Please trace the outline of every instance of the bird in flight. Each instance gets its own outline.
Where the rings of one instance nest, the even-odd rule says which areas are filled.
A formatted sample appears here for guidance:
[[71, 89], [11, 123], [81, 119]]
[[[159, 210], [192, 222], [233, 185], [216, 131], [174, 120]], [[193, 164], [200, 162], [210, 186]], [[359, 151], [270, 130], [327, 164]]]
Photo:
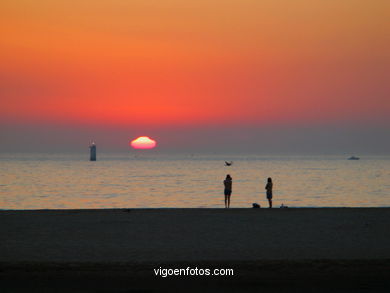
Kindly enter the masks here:
[[225, 162], [225, 166], [231, 166], [233, 163], [233, 161], [227, 162], [226, 160]]

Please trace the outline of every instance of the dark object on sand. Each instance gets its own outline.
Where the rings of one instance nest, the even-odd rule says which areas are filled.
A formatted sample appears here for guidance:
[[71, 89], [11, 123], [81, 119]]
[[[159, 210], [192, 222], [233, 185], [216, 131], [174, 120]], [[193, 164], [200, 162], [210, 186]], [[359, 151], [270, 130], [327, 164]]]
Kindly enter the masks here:
[[261, 206], [257, 203], [253, 203], [252, 206], [254, 208], [260, 208]]
[[282, 208], [287, 208], [289, 207], [283, 204], [279, 207]]
[[90, 161], [96, 161], [96, 146], [94, 142], [89, 146], [90, 150]]
[[347, 159], [349, 160], [360, 160], [360, 158], [355, 156], [352, 156]]
[[231, 166], [233, 163], [233, 161], [229, 162], [225, 161], [225, 166]]

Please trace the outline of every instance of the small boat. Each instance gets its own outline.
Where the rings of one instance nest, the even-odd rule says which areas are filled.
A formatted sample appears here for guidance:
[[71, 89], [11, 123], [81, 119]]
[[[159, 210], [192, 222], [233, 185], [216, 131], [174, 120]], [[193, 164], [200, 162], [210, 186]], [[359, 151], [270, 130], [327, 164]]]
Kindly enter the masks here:
[[347, 159], [349, 160], [360, 160], [360, 158], [355, 156], [352, 156]]

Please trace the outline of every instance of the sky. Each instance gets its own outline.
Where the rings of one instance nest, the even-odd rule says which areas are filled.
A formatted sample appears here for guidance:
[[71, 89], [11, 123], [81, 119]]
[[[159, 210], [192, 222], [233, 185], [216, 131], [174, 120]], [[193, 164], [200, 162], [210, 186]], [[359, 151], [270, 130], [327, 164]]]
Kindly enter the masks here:
[[277, 153], [340, 153], [361, 152], [377, 154], [390, 153], [390, 2], [386, 0], [263, 0], [98, 0], [1, 0], [0, 8], [0, 151], [83, 151], [92, 140], [105, 150], [124, 151], [129, 149], [128, 142], [138, 136], [146, 135], [156, 139], [160, 150], [189, 152], [204, 151]]

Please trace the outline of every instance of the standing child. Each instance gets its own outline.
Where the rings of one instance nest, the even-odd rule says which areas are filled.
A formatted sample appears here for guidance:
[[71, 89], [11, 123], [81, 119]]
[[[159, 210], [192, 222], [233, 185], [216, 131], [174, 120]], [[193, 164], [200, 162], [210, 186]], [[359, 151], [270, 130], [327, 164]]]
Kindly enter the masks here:
[[272, 194], [273, 184], [272, 179], [269, 177], [267, 181], [267, 183], [265, 187], [266, 191], [266, 196], [268, 200], [269, 204], [269, 208], [272, 208], [272, 202], [273, 192]]
[[229, 208], [230, 206], [230, 198], [232, 191], [232, 177], [228, 174], [226, 177], [226, 178], [223, 183], [224, 183], [224, 187], [225, 203], [225, 208]]

